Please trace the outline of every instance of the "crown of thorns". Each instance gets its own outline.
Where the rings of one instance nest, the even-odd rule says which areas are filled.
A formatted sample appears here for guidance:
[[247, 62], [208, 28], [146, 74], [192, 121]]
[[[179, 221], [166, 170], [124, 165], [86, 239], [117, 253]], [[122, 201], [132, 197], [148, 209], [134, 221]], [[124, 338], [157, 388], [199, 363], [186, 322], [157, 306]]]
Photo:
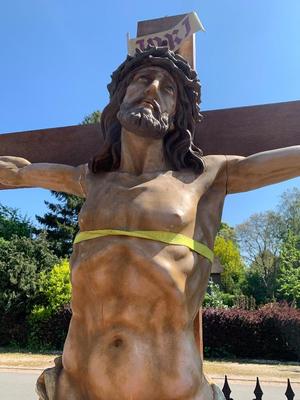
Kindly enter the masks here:
[[111, 98], [117, 93], [118, 88], [122, 81], [138, 69], [144, 66], [158, 66], [168, 71], [173, 77], [177, 83], [181, 83], [182, 88], [178, 85], [179, 98], [184, 101], [182, 97], [182, 91], [184, 91], [187, 97], [185, 101], [190, 103], [186, 106], [192, 107], [192, 114], [195, 122], [201, 121], [201, 116], [199, 107], [201, 96], [201, 85], [196, 72], [190, 66], [184, 58], [165, 47], [151, 47], [143, 51], [137, 49], [135, 56], [127, 56], [126, 59], [111, 76], [112, 80], [110, 84], [107, 87]]

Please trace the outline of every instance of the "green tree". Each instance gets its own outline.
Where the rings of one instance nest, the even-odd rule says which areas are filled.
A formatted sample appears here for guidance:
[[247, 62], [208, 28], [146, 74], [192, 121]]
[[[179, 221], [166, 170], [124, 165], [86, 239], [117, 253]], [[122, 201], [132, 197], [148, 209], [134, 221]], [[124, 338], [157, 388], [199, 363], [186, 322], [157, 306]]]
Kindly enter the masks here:
[[18, 210], [13, 208], [8, 207], [0, 204], [0, 237], [6, 240], [10, 240], [13, 235], [16, 235], [20, 237], [31, 237], [35, 231], [34, 225], [31, 222], [27, 217], [22, 216]]
[[60, 263], [54, 265], [50, 271], [42, 271], [40, 275], [39, 284], [41, 292], [43, 296], [43, 304], [42, 308], [46, 309], [50, 315], [55, 312], [65, 305], [70, 303], [71, 297], [71, 292], [70, 271], [69, 262], [65, 259], [58, 262]]
[[294, 277], [291, 265], [291, 259], [295, 253], [298, 258], [297, 248], [292, 240], [290, 235], [296, 237], [300, 237], [300, 191], [297, 187], [283, 193], [276, 212], [272, 211], [253, 215], [247, 221], [236, 228], [237, 238], [248, 266], [246, 270], [246, 278], [245, 293], [254, 296], [258, 304], [264, 303], [275, 299], [292, 298], [288, 294], [291, 290], [291, 286], [298, 287], [294, 281], [298, 275], [298, 270], [294, 270]]
[[31, 310], [36, 300], [39, 290], [39, 276], [42, 271], [49, 270], [57, 261], [57, 257], [50, 251], [46, 238], [42, 235], [34, 239], [30, 238], [13, 236], [9, 242], [1, 237], [0, 242], [0, 310], [3, 312], [12, 312], [21, 311], [26, 313]]
[[237, 244], [237, 239], [235, 229], [227, 224], [228, 223], [221, 222], [220, 228], [218, 232], [218, 236], [222, 237], [226, 240], [229, 240], [236, 244]]
[[64, 193], [51, 191], [52, 195], [60, 202], [56, 203], [45, 201], [46, 206], [48, 207], [48, 211], [42, 216], [36, 216], [38, 222], [42, 225], [46, 232], [50, 247], [56, 256], [60, 258], [68, 257], [71, 253], [72, 249], [72, 244], [75, 236], [78, 231], [78, 215], [84, 201], [82, 198]]
[[253, 296], [258, 304], [264, 303], [272, 300], [275, 298], [278, 282], [279, 265], [278, 261], [282, 239], [282, 234], [284, 222], [281, 216], [277, 212], [269, 211], [264, 213], [254, 214], [244, 223], [237, 226], [236, 231], [238, 242], [243, 252], [243, 256], [249, 266], [246, 269], [246, 282], [244, 290], [248, 296]]
[[41, 272], [38, 283], [40, 290], [40, 303], [35, 305], [31, 313], [33, 319], [37, 319], [41, 320], [47, 318], [66, 305], [70, 303], [71, 299], [71, 292], [70, 269], [68, 260], [64, 259], [52, 267], [51, 270]]
[[228, 295], [226, 294], [221, 290], [219, 285], [215, 283], [210, 279], [208, 285], [203, 304], [204, 307], [219, 308], [228, 308]]
[[82, 124], [82, 125], [95, 124], [100, 123], [101, 117], [101, 112], [98, 110], [96, 110], [96, 111], [88, 115], [83, 119]]
[[35, 304], [39, 302], [40, 291], [39, 282], [39, 277], [41, 272], [49, 269], [58, 261], [56, 256], [50, 251], [48, 244], [44, 236], [40, 236], [33, 238], [14, 236], [7, 240], [0, 238], [0, 345], [6, 345], [13, 342], [25, 345], [28, 331], [27, 326], [27, 317], [31, 312]]
[[281, 248], [279, 266], [279, 275], [278, 280], [279, 284], [278, 291], [278, 296], [281, 298], [290, 302], [300, 308], [300, 237], [296, 235], [289, 231]]
[[39, 349], [61, 349], [63, 345], [67, 332], [70, 315], [68, 311], [71, 297], [71, 289], [69, 265], [68, 260], [62, 260], [54, 265], [50, 271], [41, 271], [39, 282], [40, 292], [40, 302], [35, 305], [27, 319], [29, 330], [28, 344], [30, 348]]
[[295, 187], [288, 190], [283, 193], [280, 200], [278, 207], [278, 212], [281, 217], [283, 221], [281, 228], [281, 236], [285, 239], [291, 231], [295, 235], [300, 236], [300, 189]]
[[238, 246], [230, 239], [226, 239], [221, 236], [217, 236], [215, 243], [214, 250], [215, 255], [219, 258], [224, 270], [221, 275], [221, 280], [222, 288], [226, 293], [236, 294], [241, 293], [242, 286], [245, 278], [245, 269], [243, 261], [240, 254]]

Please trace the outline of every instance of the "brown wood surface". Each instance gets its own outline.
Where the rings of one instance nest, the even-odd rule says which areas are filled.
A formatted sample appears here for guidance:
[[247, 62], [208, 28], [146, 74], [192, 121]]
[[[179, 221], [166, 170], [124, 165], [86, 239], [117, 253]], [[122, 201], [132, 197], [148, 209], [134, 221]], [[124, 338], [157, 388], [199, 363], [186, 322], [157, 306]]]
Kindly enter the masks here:
[[259, 152], [272, 149], [300, 144], [300, 101], [294, 101], [292, 102], [280, 103], [238, 108], [227, 109], [204, 112], [204, 120], [198, 127], [196, 135], [196, 143], [203, 149], [205, 154], [236, 154], [245, 156]]
[[0, 135], [0, 155], [12, 155], [22, 157], [36, 163], [40, 162], [59, 163], [73, 165], [79, 165], [88, 161], [91, 156], [98, 150], [102, 142], [102, 135], [98, 124], [90, 125], [79, 125], [22, 132], [4, 134]]
[[[204, 120], [198, 127], [196, 134], [195, 142], [204, 150], [205, 154], [229, 154], [248, 155], [265, 150], [300, 144], [300, 101], [248, 107], [218, 110], [203, 112]], [[87, 162], [91, 156], [98, 152], [103, 140], [99, 125], [81, 125], [5, 134], [0, 135], [0, 155], [13, 155], [26, 158], [32, 162], [49, 162], [76, 165]]]
[[137, 36], [142, 36], [165, 31], [170, 29], [177, 24], [184, 18], [186, 14], [180, 14], [180, 15], [165, 17], [149, 20], [139, 21], [137, 24]]
[[[137, 32], [137, 36], [141, 36], [145, 35], [159, 32], [167, 30], [171, 28], [178, 23], [184, 18], [185, 14], [180, 15], [162, 18], [151, 20], [142, 21], [138, 22]], [[193, 68], [195, 68], [195, 56], [194, 45], [195, 35], [190, 36], [192, 37], [186, 39], [182, 44], [178, 52], [181, 55], [186, 59]], [[195, 340], [199, 350], [202, 360], [203, 358], [203, 340], [202, 317], [202, 311], [201, 307], [194, 320], [194, 332]]]

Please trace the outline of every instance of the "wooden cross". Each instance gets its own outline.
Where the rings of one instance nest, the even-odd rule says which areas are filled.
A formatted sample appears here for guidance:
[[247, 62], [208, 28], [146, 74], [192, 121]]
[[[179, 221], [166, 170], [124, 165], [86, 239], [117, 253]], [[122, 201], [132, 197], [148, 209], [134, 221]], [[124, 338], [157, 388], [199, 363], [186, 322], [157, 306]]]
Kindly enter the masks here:
[[[273, 104], [203, 112], [204, 120], [196, 127], [195, 142], [206, 154], [232, 154], [245, 156], [262, 151], [283, 147], [300, 144], [300, 101]], [[81, 125], [6, 134], [0, 135], [0, 155], [13, 155], [23, 157], [32, 162], [41, 162], [60, 163], [74, 165], [85, 163], [90, 159], [101, 145], [103, 140], [99, 125]], [[137, 36], [142, 36], [168, 30], [178, 23], [185, 15], [176, 16], [138, 22]], [[182, 42], [178, 52], [182, 55], [194, 66], [194, 40], [193, 36]], [[194, 330], [199, 349], [202, 355], [202, 322], [201, 310], [194, 321]], [[0, 189], [9, 187], [0, 185]]]

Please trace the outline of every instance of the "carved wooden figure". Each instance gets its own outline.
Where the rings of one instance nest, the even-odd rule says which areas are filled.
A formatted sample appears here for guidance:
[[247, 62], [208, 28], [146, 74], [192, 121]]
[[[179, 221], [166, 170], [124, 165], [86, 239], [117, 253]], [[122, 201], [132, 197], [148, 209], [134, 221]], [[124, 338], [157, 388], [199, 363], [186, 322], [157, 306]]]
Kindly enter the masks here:
[[151, 48], [128, 58], [113, 75], [109, 88], [111, 101], [102, 113], [101, 126], [104, 143], [90, 163], [77, 166], [51, 163], [31, 163], [23, 158], [10, 156], [0, 156], [0, 182], [11, 187], [35, 186], [78, 195], [87, 199], [79, 215], [80, 232], [76, 238], [71, 259], [72, 297], [73, 314], [62, 357], [56, 361], [56, 367], [44, 373], [38, 381], [40, 399], [71, 400], [172, 400], [203, 400], [224, 399], [222, 392], [203, 375], [203, 363], [194, 337], [193, 323], [204, 296], [211, 268], [213, 243], [221, 220], [222, 208], [226, 194], [251, 190], [300, 175], [300, 145], [262, 152], [245, 157], [240, 155], [204, 155], [194, 141], [194, 135], [201, 120], [198, 104], [200, 100], [200, 85], [196, 74], [182, 57], [164, 48]]

